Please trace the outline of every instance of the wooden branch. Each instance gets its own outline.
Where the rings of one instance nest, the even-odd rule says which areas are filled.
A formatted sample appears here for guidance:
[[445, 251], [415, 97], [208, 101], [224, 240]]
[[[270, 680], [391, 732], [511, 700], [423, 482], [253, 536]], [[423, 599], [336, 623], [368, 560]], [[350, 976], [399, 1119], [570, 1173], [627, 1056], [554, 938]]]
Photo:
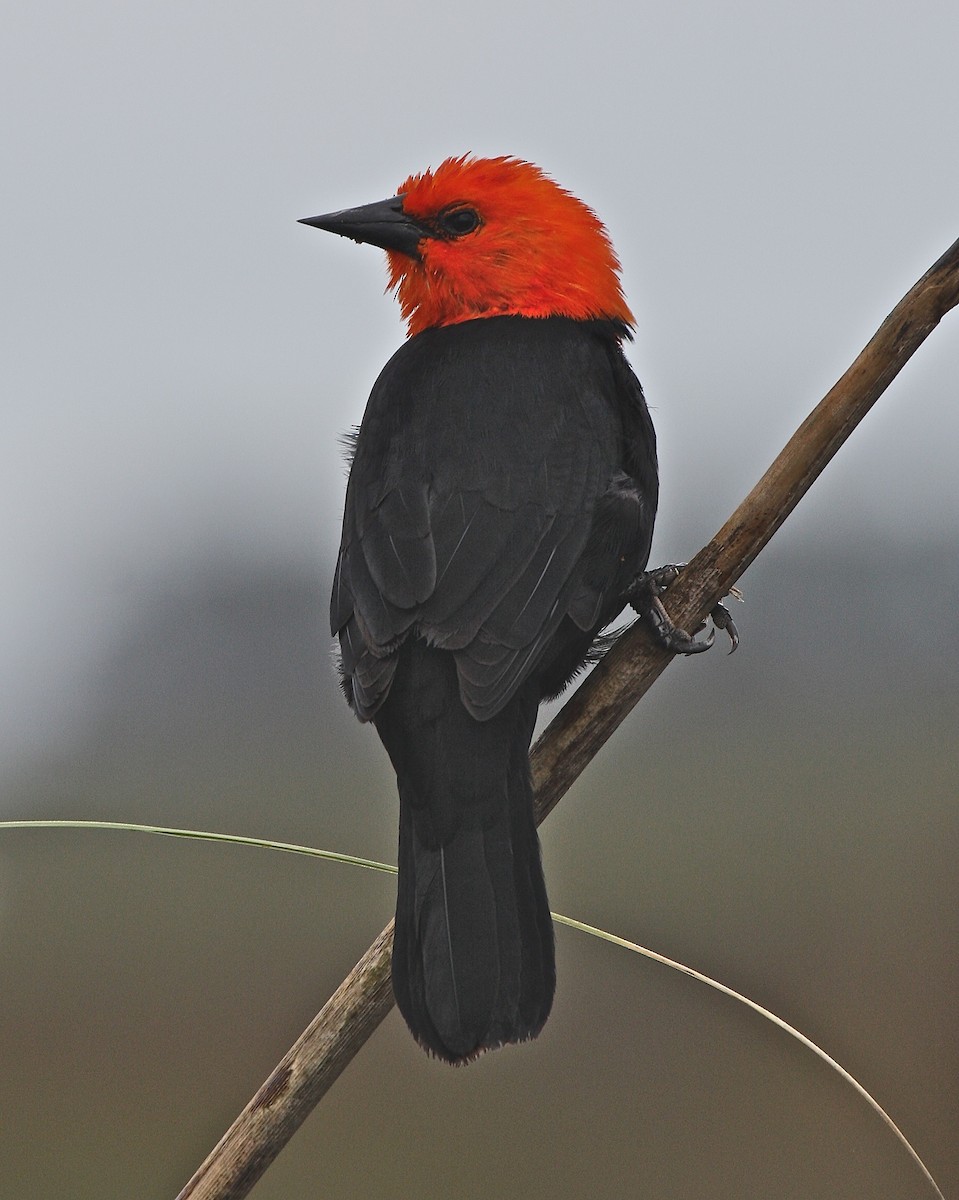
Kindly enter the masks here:
[[[959, 303], [959, 244], [958, 240], [902, 299], [846, 373], [808, 417], [739, 508], [670, 588], [666, 600], [673, 622], [687, 629], [697, 627], [757, 556], [871, 406], [946, 313]], [[241, 1200], [393, 1006], [389, 972], [393, 927], [390, 922], [249, 1103], [176, 1200]], [[535, 745], [531, 757], [538, 821], [548, 814], [673, 657], [652, 641], [641, 625], [627, 631], [572, 696]]]
[[178, 1199], [231, 1200], [245, 1196], [394, 1005], [390, 974], [393, 927], [392, 919], [274, 1070], [180, 1194]]

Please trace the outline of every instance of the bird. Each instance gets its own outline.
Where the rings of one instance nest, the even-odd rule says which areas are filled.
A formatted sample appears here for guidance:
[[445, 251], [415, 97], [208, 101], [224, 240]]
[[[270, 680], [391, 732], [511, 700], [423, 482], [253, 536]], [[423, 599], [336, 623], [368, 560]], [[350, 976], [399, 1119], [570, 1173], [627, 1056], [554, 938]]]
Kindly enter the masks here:
[[554, 937], [534, 816], [529, 751], [539, 704], [557, 695], [603, 649], [603, 632], [630, 602], [649, 617], [654, 633], [671, 649], [694, 654], [709, 644], [672, 627], [658, 598], [669, 577], [646, 571], [658, 501], [656, 438], [643, 390], [623, 351], [636, 326], [621, 285], [619, 262], [606, 229], [594, 211], [529, 160], [466, 154], [411, 176], [386, 200], [303, 219], [304, 224], [383, 249], [408, 336], [377, 378], [355, 437], [330, 609], [332, 635], [338, 638], [342, 687], [358, 719], [373, 723], [396, 772], [400, 805], [397, 895], [391, 981], [398, 1006], [415, 1040], [436, 1058], [460, 1065], [493, 1048], [536, 1038], [550, 1014], [556, 983]]

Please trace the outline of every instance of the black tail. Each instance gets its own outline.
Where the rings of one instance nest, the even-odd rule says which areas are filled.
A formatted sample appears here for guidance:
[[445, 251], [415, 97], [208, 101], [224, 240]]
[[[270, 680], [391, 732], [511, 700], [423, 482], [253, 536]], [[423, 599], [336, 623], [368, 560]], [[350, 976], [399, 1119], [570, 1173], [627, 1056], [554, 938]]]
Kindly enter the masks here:
[[392, 975], [397, 1003], [415, 1038], [428, 1050], [452, 1063], [468, 1060], [484, 1049], [536, 1037], [549, 1015], [555, 984], [554, 941], [533, 814], [528, 754], [539, 698], [534, 684], [526, 684], [500, 713], [484, 723], [471, 718], [460, 701], [453, 656], [410, 639], [405, 646], [389, 696], [374, 719], [397, 773], [400, 802], [399, 873]]

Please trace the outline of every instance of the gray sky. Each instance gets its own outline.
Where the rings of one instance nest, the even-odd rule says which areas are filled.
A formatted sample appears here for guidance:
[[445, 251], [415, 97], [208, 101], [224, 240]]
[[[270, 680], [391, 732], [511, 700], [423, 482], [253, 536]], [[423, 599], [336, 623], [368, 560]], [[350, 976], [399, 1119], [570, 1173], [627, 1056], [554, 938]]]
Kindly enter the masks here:
[[[344, 484], [337, 434], [359, 419], [372, 380], [403, 334], [378, 253], [297, 225], [296, 218], [389, 195], [406, 175], [458, 152], [511, 153], [534, 160], [600, 212], [622, 257], [627, 295], [640, 324], [632, 354], [659, 427], [664, 488], [655, 558], [688, 556], [710, 535], [909, 285], [959, 234], [959, 87], [955, 65], [959, 12], [953, 0], [905, 6], [887, 3], [608, 3], [535, 5], [493, 0], [481, 6], [368, 4], [37, 1], [5, 15], [0, 57], [3, 187], [0, 391], [0, 751], [47, 737], [102, 645], [154, 590], [171, 587], [205, 558], [331, 562]], [[869, 535], [886, 547], [958, 531], [959, 322], [953, 315], [905, 371], [780, 536], [806, 538]]]

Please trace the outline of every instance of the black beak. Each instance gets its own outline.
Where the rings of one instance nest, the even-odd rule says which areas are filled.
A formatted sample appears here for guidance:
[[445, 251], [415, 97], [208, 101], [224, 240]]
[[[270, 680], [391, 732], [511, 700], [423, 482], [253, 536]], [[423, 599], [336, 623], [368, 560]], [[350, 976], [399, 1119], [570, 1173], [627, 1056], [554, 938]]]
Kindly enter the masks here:
[[403, 211], [403, 196], [399, 195], [380, 202], [309, 218], [300, 219], [302, 223], [350, 238], [359, 243], [368, 243], [385, 249], [398, 251], [412, 258], [419, 258], [417, 250], [419, 242], [430, 233]]

